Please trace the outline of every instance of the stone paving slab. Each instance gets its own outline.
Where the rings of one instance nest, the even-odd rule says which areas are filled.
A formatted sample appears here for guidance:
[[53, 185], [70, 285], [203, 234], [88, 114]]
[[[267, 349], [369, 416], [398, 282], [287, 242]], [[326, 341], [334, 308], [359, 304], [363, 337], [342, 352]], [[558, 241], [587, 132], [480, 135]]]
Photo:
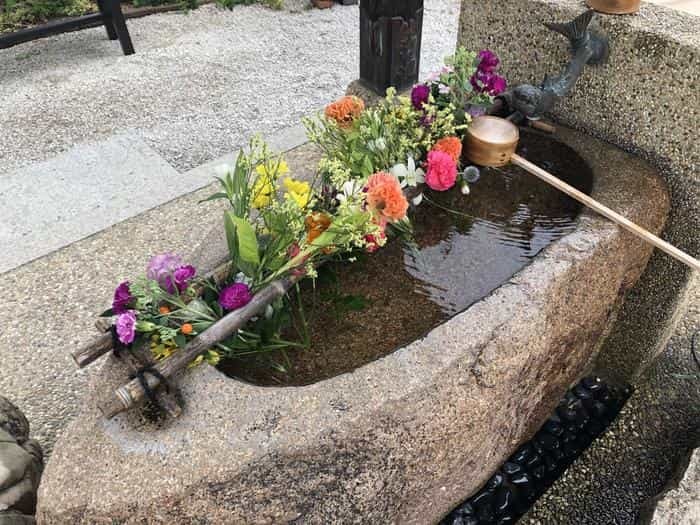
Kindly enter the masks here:
[[5, 271], [92, 234], [138, 213], [195, 188], [199, 181], [184, 178], [144, 142], [136, 137], [118, 136], [103, 142], [76, 147], [53, 159], [17, 170], [5, 177], [0, 192], [0, 207], [2, 214], [0, 225], [0, 243], [14, 248], [0, 253], [0, 272]]
[[[121, 135], [105, 141], [76, 147], [50, 160], [19, 169], [7, 176], [0, 191], [0, 243], [14, 248], [0, 253], [0, 273], [21, 265], [177, 197], [200, 188], [211, 182], [216, 164], [235, 162], [236, 153], [232, 153], [181, 175], [142, 140], [136, 137]], [[296, 126], [266, 138], [273, 149], [283, 151], [296, 146], [306, 140], [302, 126]]]
[[[179, 171], [188, 170], [226, 154], [244, 143], [247, 137], [258, 131], [274, 132], [298, 123], [300, 118], [338, 98], [359, 74], [359, 7], [337, 5], [330, 9], [313, 9], [296, 13], [278, 11], [255, 5], [224, 9], [212, 4], [187, 12], [166, 13], [127, 21], [137, 54], [125, 57], [116, 43], [108, 40], [102, 27], [67, 33], [0, 50], [0, 179], [16, 168], [54, 156], [84, 142], [106, 140], [117, 133], [140, 137]], [[421, 78], [441, 65], [444, 57], [454, 51], [460, 0], [426, 0], [421, 61]]]

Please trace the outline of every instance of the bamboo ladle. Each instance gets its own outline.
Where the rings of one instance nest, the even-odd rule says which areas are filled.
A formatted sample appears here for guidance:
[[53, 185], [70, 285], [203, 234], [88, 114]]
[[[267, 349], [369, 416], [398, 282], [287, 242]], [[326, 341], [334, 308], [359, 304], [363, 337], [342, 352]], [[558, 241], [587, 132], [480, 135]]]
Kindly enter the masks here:
[[700, 261], [677, 248], [597, 201], [515, 153], [519, 139], [519, 131], [516, 125], [505, 119], [493, 116], [481, 116], [475, 118], [465, 135], [464, 146], [464, 156], [475, 164], [490, 167], [501, 167], [511, 162], [568, 195], [579, 202], [602, 215], [630, 232], [694, 269], [700, 271]]

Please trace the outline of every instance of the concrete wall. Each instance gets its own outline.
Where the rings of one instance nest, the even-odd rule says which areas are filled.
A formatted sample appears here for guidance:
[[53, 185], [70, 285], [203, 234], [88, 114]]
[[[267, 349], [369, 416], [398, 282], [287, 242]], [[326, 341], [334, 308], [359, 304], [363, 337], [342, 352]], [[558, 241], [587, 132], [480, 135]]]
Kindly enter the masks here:
[[[664, 237], [697, 257], [700, 252], [700, 85], [700, 17], [644, 3], [639, 14], [624, 16], [597, 15], [593, 26], [610, 37], [611, 52], [608, 64], [587, 69], [571, 95], [555, 108], [552, 118], [639, 154], [659, 167], [670, 191], [672, 208]], [[584, 1], [576, 0], [463, 0], [458, 43], [474, 49], [487, 47], [497, 52], [502, 59], [502, 71], [512, 85], [523, 82], [538, 83], [548, 74], [557, 75], [568, 60], [568, 45], [564, 37], [546, 29], [542, 23], [569, 21], [586, 9]], [[686, 309], [685, 298], [689, 274], [681, 264], [657, 252], [638, 286], [629, 297], [620, 320], [621, 327], [608, 343], [616, 347], [605, 367], [616, 371], [625, 379], [634, 379], [663, 347], [678, 317]]]

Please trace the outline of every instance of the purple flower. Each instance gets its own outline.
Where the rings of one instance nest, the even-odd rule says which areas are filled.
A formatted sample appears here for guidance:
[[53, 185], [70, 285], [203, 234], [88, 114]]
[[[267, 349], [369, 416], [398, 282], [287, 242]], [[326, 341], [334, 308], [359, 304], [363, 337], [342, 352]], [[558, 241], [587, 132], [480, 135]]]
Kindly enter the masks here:
[[116, 329], [119, 341], [126, 345], [133, 343], [135, 335], [136, 316], [134, 310], [128, 310], [118, 316], [116, 322]]
[[486, 86], [486, 90], [490, 96], [494, 96], [498, 95], [504, 92], [507, 86], [506, 79], [494, 73], [489, 76]]
[[113, 313], [118, 315], [126, 312], [134, 298], [130, 292], [130, 282], [126, 281], [119, 284], [114, 293], [112, 308]]
[[481, 93], [486, 93], [492, 96], [500, 95], [506, 89], [507, 85], [506, 80], [502, 77], [494, 73], [489, 73], [478, 71], [471, 77], [470, 81], [475, 91]]
[[220, 293], [218, 303], [225, 309], [230, 311], [238, 309], [249, 303], [252, 299], [252, 295], [249, 286], [243, 283], [234, 283], [224, 288]]
[[470, 116], [475, 117], [485, 115], [486, 111], [486, 110], [483, 106], [473, 105], [469, 105], [468, 109], [467, 107], [467, 112]]
[[182, 260], [178, 255], [170, 253], [164, 253], [151, 258], [148, 265], [146, 274], [148, 279], [154, 280], [163, 285], [166, 277], [172, 275], [173, 272], [182, 266]]
[[477, 57], [479, 61], [478, 69], [484, 73], [493, 73], [498, 66], [500, 62], [498, 56], [494, 53], [488, 49], [484, 49], [479, 52]]
[[147, 277], [158, 282], [161, 287], [169, 293], [173, 294], [177, 292], [182, 292], [186, 289], [189, 282], [195, 275], [196, 271], [194, 267], [190, 265], [183, 265], [181, 259], [178, 255], [170, 253], [164, 253], [153, 257], [149, 262], [147, 269]]
[[411, 99], [413, 107], [417, 110], [423, 109], [423, 105], [428, 103], [430, 93], [430, 89], [427, 85], [423, 84], [418, 84], [413, 87], [411, 94]]
[[173, 275], [174, 283], [179, 292], [183, 292], [187, 287], [190, 281], [195, 277], [196, 273], [196, 269], [191, 265], [182, 266], [176, 270]]

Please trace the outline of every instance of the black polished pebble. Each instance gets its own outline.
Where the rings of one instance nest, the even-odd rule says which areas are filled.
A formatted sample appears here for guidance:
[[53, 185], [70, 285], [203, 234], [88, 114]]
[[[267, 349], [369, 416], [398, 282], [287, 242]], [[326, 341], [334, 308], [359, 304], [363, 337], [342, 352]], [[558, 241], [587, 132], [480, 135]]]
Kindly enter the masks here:
[[503, 484], [504, 477], [502, 473], [498, 472], [487, 482], [487, 488], [490, 489], [495, 489], [499, 487]]
[[523, 472], [523, 468], [518, 463], [508, 461], [503, 465], [502, 470], [506, 475], [511, 476]]
[[521, 465], [526, 464], [535, 454], [533, 447], [528, 443], [520, 448], [511, 458], [511, 462], [512, 461]]
[[515, 523], [566, 469], [614, 419], [631, 393], [629, 389], [612, 389], [596, 377], [586, 377], [566, 393], [554, 412], [533, 438], [518, 449], [474, 496], [455, 509], [442, 521], [439, 525], [474, 525]]

